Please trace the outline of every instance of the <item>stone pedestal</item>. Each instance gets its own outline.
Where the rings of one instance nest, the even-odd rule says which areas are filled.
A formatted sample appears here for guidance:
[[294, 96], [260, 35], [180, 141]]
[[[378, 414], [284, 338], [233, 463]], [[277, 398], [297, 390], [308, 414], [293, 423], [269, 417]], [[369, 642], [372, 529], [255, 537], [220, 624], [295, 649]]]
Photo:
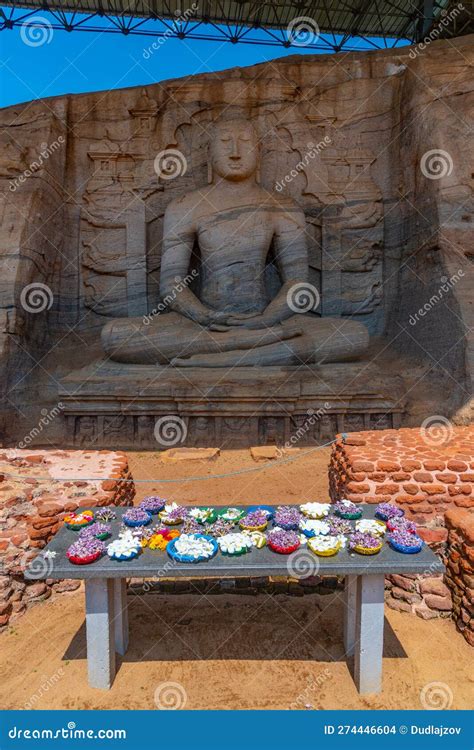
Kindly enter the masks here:
[[[399, 426], [404, 407], [401, 378], [384, 375], [373, 365], [358, 363], [302, 367], [235, 368], [231, 373], [221, 369], [160, 367], [141, 365], [125, 365], [103, 360], [71, 373], [60, 382], [59, 398], [63, 404], [68, 444], [129, 449], [159, 449], [174, 445], [231, 447], [273, 444], [290, 447], [299, 447], [329, 442], [337, 432], [365, 429], [385, 429]], [[157, 421], [177, 423], [177, 436], [162, 430], [157, 438]]]

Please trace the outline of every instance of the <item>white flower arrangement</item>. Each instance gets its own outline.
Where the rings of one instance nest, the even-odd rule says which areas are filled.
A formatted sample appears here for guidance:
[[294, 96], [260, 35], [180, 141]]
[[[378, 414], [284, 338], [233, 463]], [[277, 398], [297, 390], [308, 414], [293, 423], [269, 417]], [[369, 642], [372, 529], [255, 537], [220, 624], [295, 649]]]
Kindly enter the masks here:
[[180, 555], [203, 559], [211, 558], [214, 555], [215, 549], [214, 545], [208, 540], [201, 537], [195, 534], [183, 534], [174, 540], [174, 550]]
[[218, 538], [219, 549], [225, 554], [237, 554], [248, 551], [254, 546], [254, 541], [251, 535], [247, 533], [232, 532], [230, 533]]
[[131, 530], [126, 530], [119, 535], [118, 539], [110, 543], [107, 547], [107, 553], [109, 557], [120, 557], [131, 558], [137, 555], [141, 548], [140, 542], [136, 537]]
[[192, 508], [188, 515], [200, 523], [204, 523], [213, 513], [213, 508]]
[[314, 553], [328, 553], [332, 551], [338, 551], [343, 545], [344, 539], [339, 536], [317, 536], [308, 540], [308, 546]]
[[386, 530], [386, 526], [383, 522], [373, 519], [361, 519], [355, 522], [355, 530], [358, 532], [372, 534], [370, 535], [383, 536]]
[[329, 524], [325, 521], [314, 519], [305, 519], [300, 522], [300, 528], [302, 531], [312, 533], [316, 535], [325, 535], [329, 534], [330, 530]]
[[329, 513], [331, 507], [330, 503], [308, 502], [300, 505], [300, 510], [303, 514], [309, 518], [314, 519], [318, 519], [326, 517]]

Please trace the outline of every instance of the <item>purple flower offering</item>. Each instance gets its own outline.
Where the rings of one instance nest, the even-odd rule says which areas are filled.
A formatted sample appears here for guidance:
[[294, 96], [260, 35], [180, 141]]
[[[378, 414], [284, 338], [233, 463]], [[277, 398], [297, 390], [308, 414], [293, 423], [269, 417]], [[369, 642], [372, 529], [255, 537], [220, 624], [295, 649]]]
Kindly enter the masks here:
[[105, 539], [111, 535], [111, 525], [99, 522], [95, 522], [89, 526], [84, 528], [80, 530], [79, 534], [79, 538], [92, 537], [99, 539]]
[[292, 530], [286, 530], [279, 528], [275, 528], [268, 532], [267, 537], [267, 545], [276, 552], [288, 554], [296, 550], [300, 545], [300, 541], [299, 534]]
[[141, 509], [153, 514], [157, 513], [163, 509], [166, 503], [166, 501], [162, 499], [157, 496], [147, 496], [140, 502], [139, 506]]
[[144, 510], [138, 507], [133, 507], [125, 512], [122, 518], [123, 522], [128, 526], [142, 526], [149, 524], [151, 520], [151, 514]]
[[231, 521], [226, 521], [225, 519], [219, 518], [214, 523], [210, 524], [205, 524], [204, 530], [205, 529], [204, 533], [213, 536], [217, 538], [224, 536], [232, 532], [235, 524]]
[[67, 551], [67, 557], [70, 559], [84, 559], [86, 560], [105, 553], [106, 547], [104, 543], [94, 537], [88, 536], [90, 537], [80, 538], [69, 547]]
[[264, 510], [255, 510], [248, 513], [245, 517], [241, 519], [240, 524], [242, 528], [247, 529], [245, 528], [254, 529], [265, 528], [268, 522], [268, 513]]
[[404, 515], [404, 511], [400, 508], [392, 503], [385, 502], [377, 505], [375, 513], [375, 516], [385, 521], [392, 519], [396, 517], [400, 517]]
[[104, 507], [98, 509], [95, 513], [95, 517], [97, 521], [105, 522], [115, 520], [117, 516], [115, 510], [111, 507]]
[[339, 517], [347, 519], [356, 519], [362, 517], [362, 512], [361, 508], [354, 503], [348, 500], [343, 499], [333, 504], [334, 511]]
[[328, 518], [328, 522], [330, 527], [330, 535], [334, 535], [347, 534], [351, 533], [353, 529], [350, 523], [346, 519], [336, 517]]
[[371, 550], [375, 550], [381, 547], [382, 543], [380, 538], [370, 534], [361, 532], [355, 532], [349, 536], [348, 546], [352, 550], [358, 548], [366, 549]]
[[286, 506], [279, 506], [276, 510], [274, 518], [274, 523], [275, 525], [287, 530], [293, 530], [298, 529], [301, 518], [301, 514], [297, 508]]
[[417, 535], [403, 529], [399, 529], [390, 533], [388, 537], [389, 544], [398, 551], [408, 553], [420, 552], [424, 544], [422, 539]]
[[399, 516], [388, 520], [387, 527], [389, 531], [394, 531], [401, 530], [406, 531], [412, 534], [417, 534], [417, 527], [416, 523], [407, 519], [403, 516]]
[[[193, 517], [188, 517], [184, 519], [182, 530], [182, 533], [187, 534], [203, 534], [203, 526], [197, 521]], [[209, 533], [207, 530], [205, 533]]]
[[187, 517], [189, 512], [188, 508], [184, 506], [180, 506], [174, 503], [170, 505], [166, 505], [161, 517], [164, 522], [168, 524], [173, 525], [180, 523]]

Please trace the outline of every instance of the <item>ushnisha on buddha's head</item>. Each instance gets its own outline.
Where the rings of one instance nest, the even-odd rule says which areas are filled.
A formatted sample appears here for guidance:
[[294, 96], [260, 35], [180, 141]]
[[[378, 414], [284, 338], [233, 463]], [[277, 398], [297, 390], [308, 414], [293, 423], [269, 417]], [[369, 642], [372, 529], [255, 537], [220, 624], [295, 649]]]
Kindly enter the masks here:
[[214, 179], [223, 179], [236, 182], [246, 180], [257, 173], [259, 154], [258, 138], [254, 126], [249, 122], [243, 119], [233, 119], [226, 121], [216, 122], [212, 127], [209, 150], [209, 156]]

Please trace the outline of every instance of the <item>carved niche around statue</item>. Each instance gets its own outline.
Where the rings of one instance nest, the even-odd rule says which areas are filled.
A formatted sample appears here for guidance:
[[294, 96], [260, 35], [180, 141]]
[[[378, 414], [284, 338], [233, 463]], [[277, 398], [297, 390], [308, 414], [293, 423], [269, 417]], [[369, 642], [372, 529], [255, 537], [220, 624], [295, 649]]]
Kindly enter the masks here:
[[[392, 378], [389, 389], [380, 388], [380, 375], [373, 367], [369, 370], [379, 387], [368, 386], [366, 365], [355, 378], [355, 364], [324, 365], [320, 363], [363, 357], [368, 339], [366, 328], [373, 333], [380, 329], [383, 212], [380, 192], [371, 175], [374, 154], [361, 145], [361, 134], [337, 134], [334, 116], [317, 122], [316, 134], [325, 133], [330, 146], [300, 171], [306, 180], [305, 201], [311, 196], [315, 207], [302, 209], [287, 195], [280, 196], [259, 183], [266, 171], [258, 163], [263, 151], [253, 125], [233, 117], [205, 125], [210, 144], [202, 150], [202, 135], [196, 143], [192, 117], [175, 129], [193, 153], [204, 154], [210, 185], [186, 192], [183, 186], [166, 205], [167, 181], [158, 178], [150, 156], [158, 137], [154, 124], [159, 116], [157, 104], [143, 94], [131, 110], [131, 138], [122, 145], [109, 130], [87, 149], [92, 171], [85, 190], [81, 224], [82, 263], [85, 305], [106, 320], [101, 339], [111, 362], [97, 363], [62, 380], [61, 393], [73, 445], [93, 438], [97, 444], [156, 448], [155, 425], [157, 418], [174, 413], [184, 420], [187, 445], [285, 444], [296, 431], [302, 445], [323, 442], [346, 424], [366, 426], [384, 424], [398, 425], [403, 406], [399, 380]], [[321, 299], [317, 314], [299, 315], [287, 306], [290, 287], [303, 283], [316, 285]], [[298, 127], [277, 126], [289, 145], [290, 161], [303, 153], [305, 139], [314, 145], [315, 131], [309, 118], [301, 117]], [[173, 286], [188, 276], [193, 262], [198, 278], [173, 299]], [[312, 195], [319, 169], [325, 186], [320, 196]], [[192, 108], [193, 86], [184, 92], [187, 106]], [[160, 300], [172, 298], [158, 314]], [[148, 364], [159, 365], [151, 378]], [[307, 413], [325, 412], [314, 421]], [[171, 113], [165, 110], [163, 123], [170, 121]], [[205, 248], [198, 247], [202, 236], [206, 236]]]

